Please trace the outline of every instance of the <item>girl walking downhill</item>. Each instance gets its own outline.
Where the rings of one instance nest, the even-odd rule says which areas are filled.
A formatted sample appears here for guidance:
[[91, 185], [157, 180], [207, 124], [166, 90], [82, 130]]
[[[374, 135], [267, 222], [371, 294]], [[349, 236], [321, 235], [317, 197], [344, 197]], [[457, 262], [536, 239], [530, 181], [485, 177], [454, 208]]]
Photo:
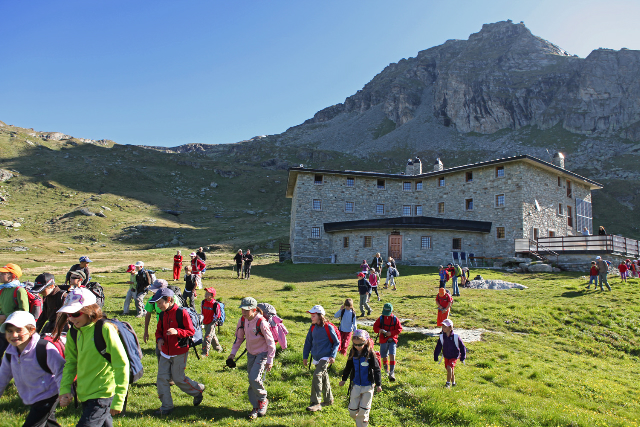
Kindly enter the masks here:
[[331, 389], [328, 372], [327, 371], [330, 365], [334, 363], [339, 346], [339, 339], [334, 326], [325, 319], [325, 311], [322, 306], [317, 305], [308, 311], [311, 317], [312, 324], [307, 334], [303, 349], [303, 363], [305, 367], [308, 365], [308, 358], [311, 353], [312, 359], [312, 363], [315, 367], [312, 383], [311, 399], [311, 404], [306, 409], [311, 412], [315, 412], [320, 410], [325, 406], [333, 405], [334, 400]]
[[351, 298], [347, 298], [344, 303], [335, 314], [334, 317], [340, 319], [339, 329], [340, 339], [339, 353], [346, 356], [352, 334], [356, 329], [357, 321], [355, 312], [353, 306], [353, 301]]
[[378, 280], [379, 282], [378, 276], [375, 270], [371, 269], [369, 273], [369, 282], [371, 286], [372, 290], [372, 292], [375, 292], [379, 301], [381, 300], [380, 296], [378, 292]]
[[350, 415], [355, 421], [357, 427], [364, 427], [368, 426], [369, 420], [369, 415], [374, 392], [374, 383], [376, 392], [382, 392], [381, 381], [381, 370], [371, 341], [368, 332], [364, 330], [356, 330], [353, 337], [353, 345], [350, 351], [348, 360], [342, 374], [342, 381], [340, 381], [339, 386], [343, 386], [349, 377], [353, 385], [350, 391], [350, 399], [348, 407]]
[[245, 297], [239, 307], [242, 311], [242, 315], [238, 322], [235, 333], [236, 338], [228, 359], [233, 360], [241, 344], [246, 340], [247, 358], [247, 370], [249, 383], [248, 396], [253, 408], [249, 415], [249, 420], [266, 415], [268, 405], [267, 392], [264, 386], [264, 379], [265, 373], [271, 370], [276, 350], [275, 342], [268, 321], [263, 317], [262, 312], [257, 306], [257, 301], [251, 297]]
[[[96, 303], [96, 298], [92, 292], [85, 288], [75, 288], [68, 294], [63, 307], [59, 311], [60, 315], [56, 325], [55, 339], [59, 339], [64, 326], [69, 322], [72, 326], [69, 331], [65, 349], [66, 362], [64, 367], [60, 389], [60, 406], [65, 407], [74, 399], [70, 389], [77, 375], [77, 397], [82, 403], [82, 415], [76, 427], [109, 427], [113, 425], [112, 416], [120, 413], [123, 408], [129, 382], [129, 362], [116, 328], [109, 323], [101, 321], [98, 327], [97, 322], [102, 319], [102, 311]], [[96, 333], [101, 333], [106, 345], [106, 353], [110, 355], [110, 361], [97, 350], [94, 338]], [[96, 330], [97, 327], [101, 328], [101, 332]]]
[[447, 380], [444, 387], [456, 386], [455, 375], [455, 367], [458, 359], [460, 359], [463, 363], [466, 358], [466, 348], [458, 335], [453, 333], [453, 322], [449, 319], [444, 319], [442, 326], [442, 331], [434, 351], [434, 360], [437, 362], [441, 351], [445, 361], [445, 366], [447, 373]]

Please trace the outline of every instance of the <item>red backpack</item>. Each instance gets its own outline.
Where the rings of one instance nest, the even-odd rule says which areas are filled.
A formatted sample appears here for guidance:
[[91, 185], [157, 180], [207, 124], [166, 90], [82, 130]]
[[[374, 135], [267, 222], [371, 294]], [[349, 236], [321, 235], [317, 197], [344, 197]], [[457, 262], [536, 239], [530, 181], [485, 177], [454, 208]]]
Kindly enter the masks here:
[[[338, 338], [340, 335], [339, 330], [337, 326], [330, 322], [325, 322], [324, 327], [327, 334], [329, 340], [332, 345], [334, 344], [333, 340], [330, 333], [330, 327], [333, 328]], [[314, 324], [313, 323], [310, 330], [312, 334], [316, 325]]]
[[[27, 294], [28, 298], [29, 311], [34, 317], [37, 321], [40, 316], [42, 312], [42, 307], [43, 303], [41, 297], [38, 295], [33, 294], [29, 291], [26, 288], [22, 287]], [[13, 297], [15, 306], [18, 306], [18, 292], [21, 287], [22, 286], [14, 287]]]

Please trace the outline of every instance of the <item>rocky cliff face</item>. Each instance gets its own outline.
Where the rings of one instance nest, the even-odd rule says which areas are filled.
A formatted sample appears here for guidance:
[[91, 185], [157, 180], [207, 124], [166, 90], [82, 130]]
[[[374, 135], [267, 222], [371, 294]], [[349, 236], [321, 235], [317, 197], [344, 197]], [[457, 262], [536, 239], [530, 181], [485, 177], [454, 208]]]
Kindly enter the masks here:
[[388, 66], [362, 89], [342, 103], [322, 110], [304, 124], [313, 124], [329, 122], [342, 114], [355, 112], [362, 114], [376, 107], [399, 128], [414, 119], [421, 105], [428, 105], [430, 114], [442, 124], [463, 133], [473, 132], [491, 134], [502, 129], [514, 129], [534, 125], [542, 129], [548, 129], [558, 124], [573, 133], [607, 136], [616, 135], [636, 141], [640, 140], [640, 51], [623, 50], [619, 51], [599, 49], [583, 59], [571, 55], [551, 43], [533, 35], [524, 25], [508, 21], [484, 25], [481, 31], [471, 35], [467, 41], [451, 40], [442, 45], [421, 52], [415, 57]]

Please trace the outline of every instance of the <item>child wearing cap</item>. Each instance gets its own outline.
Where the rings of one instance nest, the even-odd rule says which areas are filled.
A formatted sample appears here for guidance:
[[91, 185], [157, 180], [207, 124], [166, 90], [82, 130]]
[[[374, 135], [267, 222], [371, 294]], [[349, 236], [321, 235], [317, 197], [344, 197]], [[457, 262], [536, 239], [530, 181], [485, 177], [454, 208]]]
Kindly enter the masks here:
[[[16, 264], [10, 263], [0, 268], [0, 325], [4, 322], [9, 315], [16, 311], [29, 311], [29, 301], [27, 292], [18, 280], [22, 275], [22, 269]], [[0, 334], [0, 358], [10, 343], [5, 339], [4, 334]]]
[[[145, 313], [145, 320], [143, 340], [146, 344], [149, 338], [149, 327], [151, 318], [153, 313], [155, 313], [158, 321], [162, 312], [155, 302], [152, 302], [153, 298], [152, 296], [147, 302], [144, 307]], [[147, 289], [154, 294], [160, 289], [168, 287], [168, 282], [163, 279], [158, 279]], [[174, 295], [173, 299], [175, 304], [180, 307], [182, 303], [180, 300], [179, 295]], [[160, 356], [160, 349], [156, 344], [156, 355], [159, 360]]]
[[251, 297], [243, 298], [239, 307], [242, 311], [242, 315], [237, 324], [235, 334], [235, 341], [228, 359], [233, 360], [241, 344], [246, 340], [247, 358], [247, 371], [249, 383], [248, 396], [253, 409], [249, 415], [249, 420], [266, 415], [268, 405], [267, 392], [263, 384], [265, 372], [271, 371], [276, 351], [276, 346], [269, 323], [263, 316], [262, 310], [258, 306], [257, 301]]
[[[155, 303], [161, 311], [155, 334], [157, 345], [160, 350], [160, 357], [158, 362], [157, 385], [158, 396], [161, 402], [161, 407], [153, 413], [157, 415], [167, 415], [173, 412], [174, 406], [170, 386], [171, 379], [180, 390], [193, 397], [193, 405], [197, 406], [202, 402], [205, 386], [194, 381], [185, 375], [188, 356], [189, 346], [184, 344], [183, 339], [194, 336], [195, 330], [187, 310], [182, 310], [174, 301], [174, 294], [172, 290], [165, 287], [158, 290], [149, 302]], [[181, 316], [181, 322], [178, 321], [178, 316]]]
[[130, 274], [130, 279], [127, 283], [129, 284], [129, 288], [125, 297], [123, 312], [123, 314], [127, 315], [129, 314], [131, 299], [135, 300], [136, 296], [136, 290], [137, 286], [135, 265], [130, 264], [125, 272]]
[[[385, 372], [391, 382], [395, 381], [396, 353], [399, 334], [402, 332], [403, 328], [400, 321], [393, 313], [393, 307], [391, 303], [386, 303], [383, 307], [382, 314], [375, 322], [373, 326], [374, 332], [379, 334], [380, 351]], [[387, 356], [389, 360], [389, 364], [387, 364]]]
[[[120, 413], [123, 408], [129, 382], [129, 361], [117, 330], [111, 323], [101, 321], [103, 315], [101, 309], [96, 302], [96, 296], [87, 288], [76, 288], [69, 292], [62, 307], [59, 311], [55, 332], [55, 339], [59, 339], [64, 327], [68, 322], [72, 325], [69, 330], [65, 348], [66, 363], [65, 363], [60, 386], [60, 406], [64, 407], [70, 404], [73, 399], [71, 389], [75, 378], [77, 377], [77, 397], [82, 403], [82, 414], [77, 426], [112, 426], [112, 416]], [[94, 335], [101, 332], [106, 345], [106, 352], [110, 357], [110, 361], [97, 350]]]
[[437, 314], [437, 326], [442, 326], [443, 320], [447, 319], [449, 315], [450, 309], [453, 302], [453, 299], [449, 292], [443, 287], [445, 286], [441, 284], [436, 300], [438, 313]]
[[55, 283], [54, 275], [50, 273], [43, 273], [36, 277], [32, 292], [39, 293], [43, 301], [43, 309], [42, 313], [36, 322], [36, 331], [40, 334], [45, 335], [53, 332], [56, 322], [58, 310], [63, 306], [67, 292], [62, 291]]
[[339, 328], [340, 340], [339, 353], [346, 356], [352, 334], [357, 328], [357, 323], [356, 314], [353, 308], [353, 301], [351, 298], [347, 298], [344, 303], [335, 314], [334, 317], [340, 319]]
[[359, 306], [361, 313], [361, 317], [364, 317], [364, 312], [366, 307], [367, 312], [367, 316], [371, 314], [371, 308], [368, 303], [369, 298], [371, 291], [371, 286], [369, 282], [365, 277], [365, 273], [361, 272], [358, 275], [358, 290], [360, 297]]
[[434, 353], [434, 360], [438, 362], [440, 353], [442, 352], [445, 362], [445, 366], [447, 373], [447, 380], [444, 387], [456, 386], [455, 375], [454, 371], [457, 360], [459, 359], [464, 363], [466, 356], [466, 348], [459, 335], [453, 333], [453, 322], [449, 319], [445, 319], [442, 323], [442, 331], [436, 345]]
[[328, 372], [327, 371], [330, 365], [334, 363], [339, 346], [339, 338], [334, 326], [327, 321], [325, 317], [325, 311], [322, 306], [317, 305], [307, 312], [311, 315], [312, 324], [307, 334], [303, 349], [303, 363], [305, 367], [308, 365], [308, 358], [310, 353], [312, 357], [312, 363], [315, 367], [312, 383], [311, 399], [311, 405], [305, 409], [311, 412], [319, 411], [325, 406], [333, 405], [334, 400], [331, 389]]
[[374, 383], [376, 392], [382, 392], [381, 381], [381, 371], [378, 360], [375, 354], [373, 343], [366, 330], [356, 330], [353, 336], [353, 345], [350, 351], [347, 363], [342, 374], [342, 379], [339, 383], [339, 386], [343, 387], [348, 377], [352, 381], [353, 385], [350, 391], [350, 399], [348, 407], [351, 416], [355, 421], [357, 427], [367, 427], [369, 420], [369, 415], [374, 392]]
[[218, 352], [222, 352], [223, 348], [220, 344], [215, 330], [216, 322], [220, 317], [221, 313], [220, 304], [215, 299], [216, 291], [213, 287], [205, 288], [205, 294], [204, 299], [201, 304], [201, 313], [203, 317], [204, 331], [205, 335], [203, 340], [202, 355], [204, 357], [208, 357], [212, 341], [214, 345], [214, 349]]
[[67, 273], [65, 280], [65, 284], [70, 284], [71, 274], [74, 272], [79, 271], [83, 272], [83, 279], [80, 285], [76, 285], [85, 287], [89, 282], [91, 277], [90, 272], [88, 265], [91, 261], [88, 256], [83, 256], [79, 258], [79, 263], [72, 266]]
[[[16, 311], [10, 315], [0, 327], [0, 332], [10, 344], [0, 364], [0, 397], [4, 392], [13, 377], [16, 388], [24, 404], [32, 406], [22, 427], [46, 426], [50, 427], [59, 426], [56, 420], [55, 412], [58, 401], [58, 392], [65, 362], [63, 358], [54, 345], [40, 337], [36, 330], [36, 321], [31, 313], [24, 311]], [[37, 354], [43, 351], [46, 356], [46, 369], [39, 364]]]

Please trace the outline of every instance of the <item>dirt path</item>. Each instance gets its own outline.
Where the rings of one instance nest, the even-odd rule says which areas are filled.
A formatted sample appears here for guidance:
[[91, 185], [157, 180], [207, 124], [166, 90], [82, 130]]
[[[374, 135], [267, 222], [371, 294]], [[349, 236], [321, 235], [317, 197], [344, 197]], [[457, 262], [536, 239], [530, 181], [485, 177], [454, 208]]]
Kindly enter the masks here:
[[[482, 341], [482, 333], [493, 333], [495, 332], [484, 329], [472, 329], [470, 330], [454, 328], [454, 332], [459, 335], [464, 343]], [[436, 328], [432, 329], [416, 327], [409, 327], [403, 326], [403, 331], [423, 334], [430, 337], [437, 337], [441, 332], [441, 328]], [[367, 320], [358, 320], [358, 324], [371, 327], [372, 327], [375, 321]], [[401, 323], [412, 319], [400, 319]]]

